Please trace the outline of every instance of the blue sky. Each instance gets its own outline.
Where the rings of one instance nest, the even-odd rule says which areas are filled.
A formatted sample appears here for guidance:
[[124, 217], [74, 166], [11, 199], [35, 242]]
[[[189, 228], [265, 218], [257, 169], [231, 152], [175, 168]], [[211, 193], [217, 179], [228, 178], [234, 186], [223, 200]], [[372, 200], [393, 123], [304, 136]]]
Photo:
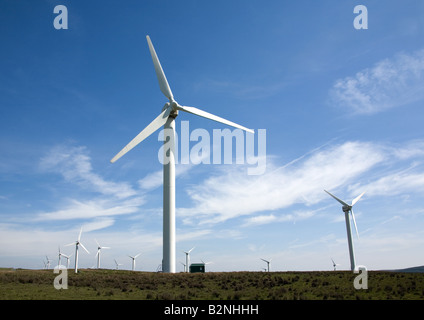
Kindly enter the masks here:
[[[160, 113], [167, 100], [160, 91], [145, 37], [150, 35], [176, 100], [183, 105], [194, 106], [255, 130], [266, 129], [266, 171], [260, 175], [247, 175], [248, 164], [177, 164], [177, 271], [182, 271], [185, 257], [182, 251], [194, 247], [191, 262], [212, 261], [207, 270], [216, 271], [262, 270], [267, 265], [259, 258], [272, 259], [271, 270], [332, 270], [331, 257], [345, 270], [350, 269], [344, 216], [339, 204], [325, 193], [324, 188], [349, 202], [365, 190], [365, 195], [354, 207], [360, 238], [354, 238], [357, 263], [372, 269], [402, 268], [424, 264], [424, 210], [422, 204], [424, 188], [424, 141], [422, 123], [424, 116], [424, 4], [421, 0], [359, 1], [124, 1], [46, 1], [2, 0], [0, 4], [0, 151], [0, 267], [42, 268], [45, 255], [56, 259], [59, 244], [69, 255], [75, 248], [62, 246], [75, 240], [83, 226], [82, 242], [92, 254], [80, 253], [80, 268], [95, 266], [96, 240], [102, 245], [112, 248], [103, 252], [102, 267], [114, 268], [114, 258], [126, 269], [132, 268], [129, 256], [142, 252], [137, 261], [137, 270], [155, 271], [162, 258], [162, 194], [159, 132], [154, 134], [113, 165], [108, 161]], [[180, 113], [176, 121], [177, 133], [183, 120], [192, 130], [205, 129], [212, 136], [214, 130], [225, 126], [193, 115]], [[356, 30], [353, 25], [355, 5], [366, 5], [368, 12], [368, 30]], [[68, 30], [56, 30], [53, 25], [55, 6], [60, 4], [68, 8]]]

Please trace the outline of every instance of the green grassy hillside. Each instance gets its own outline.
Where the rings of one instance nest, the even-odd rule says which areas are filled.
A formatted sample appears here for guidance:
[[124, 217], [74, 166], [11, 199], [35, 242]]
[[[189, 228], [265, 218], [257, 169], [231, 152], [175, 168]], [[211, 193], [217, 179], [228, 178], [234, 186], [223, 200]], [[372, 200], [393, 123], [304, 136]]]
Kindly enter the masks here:
[[424, 300], [424, 275], [420, 273], [412, 273], [368, 271], [368, 290], [358, 290], [354, 288], [353, 281], [357, 274], [345, 271], [315, 272], [225, 272], [216, 273], [212, 272], [201, 274], [188, 274], [184, 273], [168, 274], [145, 272], [136, 272], [120, 270], [82, 270], [76, 275], [70, 269], [68, 273], [68, 289], [56, 290], [53, 285], [53, 281], [58, 274], [54, 274], [52, 270], [26, 270], [0, 269], [0, 299], [131, 299], [154, 300], [202, 300], [206, 299], [219, 300], [239, 300], [243, 299], [284, 300], [302, 299], [313, 300], [339, 299], [352, 300], [360, 299], [368, 300], [405, 299]]

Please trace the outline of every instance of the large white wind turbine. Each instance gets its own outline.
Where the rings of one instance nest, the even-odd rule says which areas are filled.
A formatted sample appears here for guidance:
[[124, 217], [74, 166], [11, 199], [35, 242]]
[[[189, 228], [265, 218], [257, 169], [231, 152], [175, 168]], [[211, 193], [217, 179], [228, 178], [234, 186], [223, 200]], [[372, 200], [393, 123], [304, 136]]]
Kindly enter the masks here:
[[116, 155], [112, 158], [111, 162], [113, 163], [161, 127], [164, 126], [165, 130], [164, 153], [163, 176], [163, 251], [162, 272], [176, 273], [175, 242], [175, 121], [179, 111], [190, 113], [212, 120], [237, 128], [253, 133], [254, 131], [222, 118], [193, 107], [182, 106], [176, 102], [154, 48], [149, 36], [146, 36], [152, 58], [160, 89], [169, 101], [164, 106], [159, 116], [158, 116]]
[[81, 244], [81, 246], [89, 255], [89, 252], [80, 241], [81, 240], [82, 228], [83, 227], [81, 227], [78, 238], [76, 241], [66, 245], [67, 246], [69, 246], [75, 244], [76, 248], [75, 253], [75, 273], [79, 272], [78, 271], [78, 249]]
[[351, 205], [348, 204], [344, 201], [338, 198], [329, 192], [325, 190], [323, 190], [327, 193], [341, 204], [342, 204], [342, 209], [345, 214], [345, 218], [347, 234], [348, 241], [349, 251], [351, 266], [351, 270], [354, 271], [356, 266], [355, 261], [354, 249], [353, 244], [351, 228], [349, 216], [349, 212], [351, 213], [353, 222], [356, 230], [356, 233], [359, 239], [359, 235], [355, 218], [353, 210], [353, 206], [359, 201], [359, 199], [364, 195], [365, 191], [353, 200]]
[[186, 261], [185, 268], [185, 272], [189, 272], [189, 264], [190, 258], [189, 256], [190, 252], [196, 247], [191, 248], [189, 251], [183, 251], [186, 255]]
[[101, 268], [100, 267], [100, 258], [101, 250], [104, 249], [110, 249], [110, 247], [104, 247], [100, 246], [100, 245], [96, 239], [95, 240], [96, 244], [98, 245], [98, 249], [96, 254], [97, 260], [97, 269]]
[[132, 260], [132, 271], [135, 271], [135, 264], [136, 266], [135, 261], [135, 259], [140, 255], [142, 254], [140, 253], [134, 256], [130, 256], [128, 255]]
[[268, 260], [270, 261], [260, 258], [261, 260], [267, 263], [267, 271], [270, 272], [270, 264], [272, 259]]

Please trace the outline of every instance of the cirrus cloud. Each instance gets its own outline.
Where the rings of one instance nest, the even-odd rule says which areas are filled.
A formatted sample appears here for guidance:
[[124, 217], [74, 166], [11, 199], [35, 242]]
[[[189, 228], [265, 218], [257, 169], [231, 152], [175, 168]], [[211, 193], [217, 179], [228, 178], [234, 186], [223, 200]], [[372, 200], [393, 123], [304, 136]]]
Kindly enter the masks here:
[[370, 68], [364, 69], [351, 76], [336, 80], [330, 92], [331, 98], [335, 104], [353, 111], [356, 114], [373, 114], [384, 111], [388, 109], [403, 106], [424, 99], [424, 49], [410, 54], [405, 53], [401, 53], [392, 58], [388, 58], [380, 61]]

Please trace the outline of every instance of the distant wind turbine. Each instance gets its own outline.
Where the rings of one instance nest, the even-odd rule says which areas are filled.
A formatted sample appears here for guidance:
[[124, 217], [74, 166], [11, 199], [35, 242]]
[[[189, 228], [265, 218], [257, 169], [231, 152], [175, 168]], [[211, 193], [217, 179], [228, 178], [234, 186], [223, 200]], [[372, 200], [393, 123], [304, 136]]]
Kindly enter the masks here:
[[101, 268], [100, 267], [100, 261], [101, 249], [110, 249], [110, 247], [104, 247], [100, 246], [100, 245], [96, 239], [95, 240], [96, 244], [98, 245], [98, 249], [96, 254], [97, 260], [97, 269]]
[[116, 265], [116, 270], [120, 269], [119, 268], [119, 266], [124, 265], [119, 263], [114, 259], [114, 261]]
[[335, 272], [336, 270], [336, 266], [339, 266], [341, 264], [336, 264], [334, 260], [331, 258], [333, 264], [334, 270]]
[[69, 262], [70, 258], [72, 255], [71, 253], [69, 256], [62, 253], [60, 254], [65, 257], [67, 260], [67, 270], [69, 267]]
[[69, 246], [75, 244], [76, 248], [75, 253], [75, 273], [79, 272], [78, 271], [78, 249], [81, 244], [81, 246], [89, 255], [89, 252], [80, 241], [81, 240], [82, 228], [81, 226], [81, 228], [78, 237], [78, 238], [76, 241], [66, 245], [64, 246]]
[[270, 272], [270, 264], [272, 259], [268, 260], [270, 261], [260, 258], [261, 260], [267, 263], [267, 271]]
[[196, 247], [191, 248], [189, 251], [183, 251], [186, 255], [186, 261], [185, 268], [185, 272], [188, 272], [190, 258], [189, 256], [190, 252]]
[[206, 262], [201, 259], [201, 262], [204, 264], [205, 268], [205, 272], [206, 270], [206, 265], [211, 264], [213, 264], [213, 262], [211, 261]]
[[154, 48], [149, 36], [146, 36], [153, 62], [160, 89], [169, 101], [164, 106], [160, 115], [158, 116], [117, 154], [112, 158], [111, 162], [113, 163], [164, 125], [166, 137], [164, 143], [163, 185], [163, 249], [162, 272], [176, 273], [175, 238], [175, 125], [174, 121], [177, 116], [179, 111], [183, 111], [237, 128], [253, 133], [254, 131], [222, 118], [193, 107], [183, 106], [176, 102]]
[[58, 250], [58, 265], [60, 268], [61, 262], [61, 258], [62, 256], [67, 257], [61, 252], [60, 247], [59, 245]]
[[353, 210], [353, 206], [359, 201], [359, 199], [364, 195], [365, 191], [353, 200], [351, 205], [348, 204], [344, 201], [338, 198], [329, 192], [325, 190], [324, 191], [332, 197], [341, 204], [342, 204], [342, 209], [345, 214], [345, 218], [347, 234], [349, 250], [350, 260], [351, 266], [351, 270], [354, 271], [356, 266], [355, 261], [354, 249], [353, 244], [351, 227], [350, 223], [349, 212], [351, 213], [352, 218], [356, 231], [356, 233], [359, 239], [359, 235], [355, 218]]
[[184, 264], [184, 263], [180, 261], [181, 265], [182, 264], [184, 268], [184, 272], [186, 272], [186, 264]]
[[136, 266], [135, 261], [135, 259], [140, 255], [142, 254], [140, 253], [134, 256], [130, 256], [128, 255], [132, 260], [132, 271], [135, 271], [135, 264]]
[[52, 260], [48, 258], [47, 254], [46, 256], [46, 269], [49, 269], [50, 268], [50, 264]]

